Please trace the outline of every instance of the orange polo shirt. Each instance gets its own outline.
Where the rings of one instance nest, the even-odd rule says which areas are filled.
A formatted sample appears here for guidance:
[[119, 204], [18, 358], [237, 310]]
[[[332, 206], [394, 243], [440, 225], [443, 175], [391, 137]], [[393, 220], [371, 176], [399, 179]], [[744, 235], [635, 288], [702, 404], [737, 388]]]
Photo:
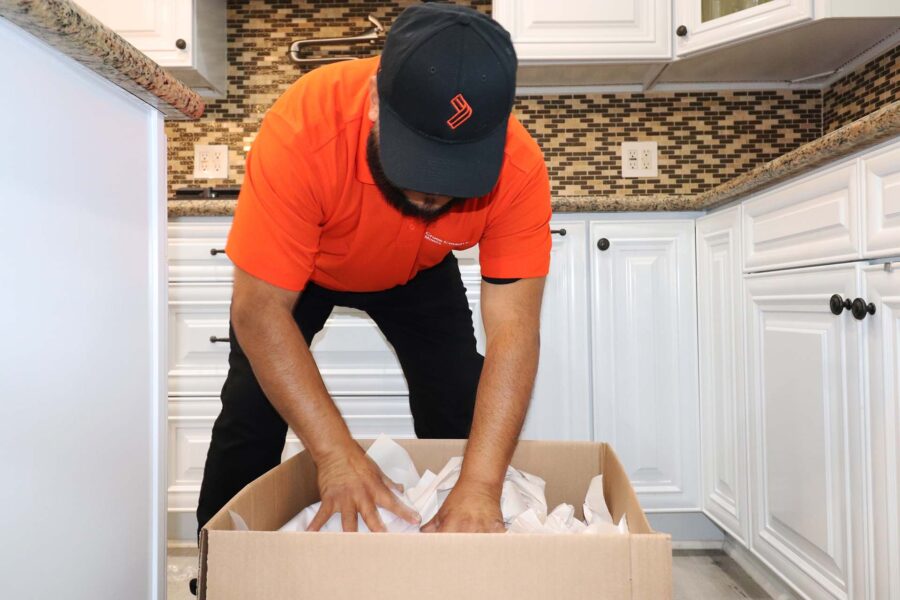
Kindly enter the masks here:
[[521, 124], [510, 116], [504, 160], [498, 182], [488, 195], [463, 201], [429, 224], [402, 214], [388, 203], [375, 184], [366, 160], [366, 142], [373, 123], [368, 117], [370, 80], [377, 70], [379, 57], [322, 66], [299, 78], [275, 103], [267, 113], [247, 156], [245, 174], [225, 252], [237, 266], [256, 277], [284, 289], [301, 291], [309, 281], [336, 291], [382, 291], [407, 282], [421, 270], [437, 265], [450, 251], [478, 245], [482, 275], [495, 278], [545, 277], [549, 269], [551, 242], [549, 227], [551, 211], [548, 175], [540, 149]]

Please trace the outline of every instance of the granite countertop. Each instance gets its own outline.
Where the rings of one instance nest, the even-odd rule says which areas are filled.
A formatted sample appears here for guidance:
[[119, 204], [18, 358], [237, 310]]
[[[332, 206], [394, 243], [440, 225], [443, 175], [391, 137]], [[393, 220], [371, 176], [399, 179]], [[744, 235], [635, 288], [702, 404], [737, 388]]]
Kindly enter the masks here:
[[11, 22], [115, 84], [156, 108], [169, 119], [197, 119], [203, 114], [206, 105], [200, 96], [91, 15], [69, 0], [0, 0], [0, 16]]
[[[900, 101], [896, 101], [851, 123], [704, 192], [692, 195], [621, 195], [553, 197], [552, 204], [554, 212], [698, 211], [708, 210], [804, 173], [824, 164], [876, 144], [890, 137], [900, 135]], [[232, 215], [237, 200], [169, 200], [168, 211], [170, 217], [189, 216]]]

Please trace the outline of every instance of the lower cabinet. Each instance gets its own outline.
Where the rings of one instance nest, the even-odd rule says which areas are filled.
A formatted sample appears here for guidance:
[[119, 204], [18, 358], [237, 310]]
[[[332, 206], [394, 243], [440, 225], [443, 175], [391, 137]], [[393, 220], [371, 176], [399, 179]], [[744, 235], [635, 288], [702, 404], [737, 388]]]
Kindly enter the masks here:
[[867, 598], [864, 412], [863, 378], [865, 366], [861, 322], [842, 306], [842, 300], [862, 297], [860, 265], [837, 265], [746, 276], [748, 400], [749, 404], [750, 487], [752, 492], [751, 549], [809, 598]]
[[745, 389], [743, 287], [741, 252], [741, 209], [737, 206], [698, 218], [696, 224], [700, 415], [700, 445], [703, 510], [718, 524], [744, 545], [748, 545], [750, 512], [748, 482], [747, 412]]
[[550, 272], [546, 280], [541, 313], [541, 350], [532, 399], [521, 436], [522, 439], [591, 440], [590, 347], [590, 332], [586, 325], [588, 321], [587, 288], [587, 226], [583, 219], [558, 218], [551, 225], [553, 243]]
[[869, 434], [868, 455], [869, 472], [867, 489], [870, 507], [868, 529], [870, 534], [872, 585], [869, 597], [876, 599], [900, 598], [900, 488], [900, 262], [887, 265], [872, 265], [864, 268], [865, 286], [864, 300], [874, 305], [875, 313], [865, 318], [863, 325], [867, 339], [868, 374], [866, 391], [869, 403], [867, 417]]
[[648, 510], [698, 509], [700, 505], [699, 479], [700, 463], [698, 436], [699, 413], [697, 383], [697, 329], [695, 295], [694, 220], [613, 218], [590, 221], [590, 282], [594, 437], [613, 444], [631, 479], [643, 507]]

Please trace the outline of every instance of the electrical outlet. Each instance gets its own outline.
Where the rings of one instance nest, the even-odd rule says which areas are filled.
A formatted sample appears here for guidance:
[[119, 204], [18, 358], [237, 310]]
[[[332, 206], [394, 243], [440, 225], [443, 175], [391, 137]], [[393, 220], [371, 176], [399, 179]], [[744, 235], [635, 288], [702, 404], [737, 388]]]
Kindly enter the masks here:
[[226, 179], [228, 176], [228, 145], [207, 145], [195, 144], [194, 165], [194, 172], [193, 177], [200, 179]]
[[658, 177], [657, 149], [657, 142], [623, 142], [621, 146], [622, 168], [622, 178], [648, 177]]

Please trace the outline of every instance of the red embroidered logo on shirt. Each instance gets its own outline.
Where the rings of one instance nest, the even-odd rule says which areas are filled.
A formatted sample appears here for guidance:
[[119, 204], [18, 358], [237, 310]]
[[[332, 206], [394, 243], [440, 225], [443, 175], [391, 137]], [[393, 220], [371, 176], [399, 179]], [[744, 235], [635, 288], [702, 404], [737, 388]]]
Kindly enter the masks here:
[[461, 93], [453, 97], [450, 102], [456, 112], [447, 122], [448, 126], [454, 130], [465, 122], [471, 117], [473, 112], [471, 107]]

